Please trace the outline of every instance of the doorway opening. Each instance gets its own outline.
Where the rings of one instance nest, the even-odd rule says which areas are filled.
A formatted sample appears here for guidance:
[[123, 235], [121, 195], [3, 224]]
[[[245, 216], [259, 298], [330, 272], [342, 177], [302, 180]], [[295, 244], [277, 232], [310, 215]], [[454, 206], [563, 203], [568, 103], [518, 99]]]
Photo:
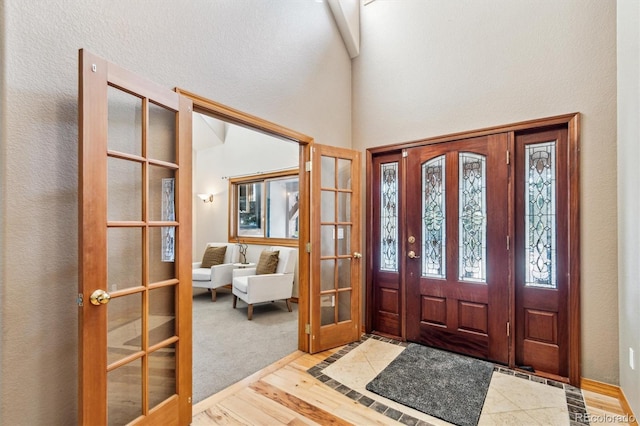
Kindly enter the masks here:
[[[298, 258], [296, 295], [297, 303], [297, 320], [293, 336], [296, 340], [297, 349], [308, 352], [308, 341], [304, 326], [308, 322], [309, 308], [309, 258], [303, 243], [310, 240], [309, 223], [310, 202], [309, 179], [304, 166], [310, 157], [310, 146], [313, 142], [312, 138], [180, 89], [175, 90], [193, 101], [194, 122], [199, 120], [221, 139], [219, 135], [233, 136], [237, 139], [244, 139], [246, 151], [240, 156], [251, 157], [256, 152], [246, 146], [246, 139], [255, 139], [253, 143], [261, 143], [272, 146], [294, 145], [295, 159], [291, 159], [291, 148], [285, 147], [288, 154], [286, 163], [278, 164], [268, 170], [263, 167], [239, 169], [231, 173], [226, 170], [218, 176], [214, 177], [215, 172], [208, 170], [205, 178], [196, 176], [198, 166], [197, 157], [194, 153], [194, 162], [193, 191], [213, 195], [214, 202], [206, 206], [198, 199], [194, 200], [194, 217], [200, 214], [200, 218], [194, 220], [193, 241], [194, 259], [201, 256], [209, 235], [215, 234], [217, 239], [222, 242], [232, 242], [230, 229], [229, 206], [233, 199], [228, 192], [230, 178], [259, 172], [268, 175], [270, 170], [298, 168], [297, 174], [299, 193], [297, 199], [297, 238], [289, 241], [273, 241], [250, 238], [249, 252], [254, 251], [258, 253], [272, 245], [286, 245], [298, 247]], [[194, 350], [194, 402], [210, 395], [198, 395], [198, 366], [197, 351]], [[218, 303], [224, 302], [231, 311], [231, 300], [221, 300], [220, 295], [228, 299], [232, 297], [229, 290], [218, 293]], [[210, 304], [210, 298], [205, 294], [195, 294], [201, 289], [194, 289], [194, 298], [203, 297]], [[197, 333], [195, 326], [196, 305], [194, 300], [194, 337]], [[207, 236], [199, 236], [202, 226]], [[214, 208], [217, 213], [215, 218], [211, 217]], [[250, 322], [243, 318], [251, 326], [258, 325]], [[198, 147], [197, 141], [194, 145], [194, 152]], [[211, 227], [218, 227], [217, 234]], [[211, 162], [213, 157], [202, 161]], [[194, 141], [196, 137], [196, 130], [194, 126]], [[215, 169], [215, 164], [211, 163], [211, 167]], [[235, 149], [236, 154], [242, 150]], [[242, 243], [247, 238], [241, 238]], [[194, 348], [197, 343], [194, 338]], [[217, 362], [213, 359], [207, 362]]]

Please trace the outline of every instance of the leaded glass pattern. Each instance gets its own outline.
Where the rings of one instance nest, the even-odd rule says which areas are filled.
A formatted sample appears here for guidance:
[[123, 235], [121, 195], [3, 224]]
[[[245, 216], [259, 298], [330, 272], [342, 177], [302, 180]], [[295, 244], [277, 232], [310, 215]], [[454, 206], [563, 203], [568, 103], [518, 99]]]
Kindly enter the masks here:
[[525, 285], [534, 287], [557, 288], [556, 275], [556, 171], [555, 158], [556, 144], [554, 140], [553, 142], [526, 145], [525, 151], [525, 203], [525, 249], [527, 262], [526, 270]]
[[486, 204], [486, 156], [469, 153], [460, 153], [459, 158], [459, 275], [461, 280], [480, 282], [486, 282], [486, 237], [487, 227]]
[[422, 275], [426, 277], [446, 278], [446, 258], [445, 254], [446, 242], [445, 199], [445, 156], [443, 155], [422, 164], [422, 233], [423, 237], [422, 252]]
[[380, 246], [380, 269], [386, 271], [398, 271], [398, 260], [397, 256], [398, 250], [398, 162], [381, 164], [380, 209], [381, 213], [380, 224], [381, 227], [380, 232], [381, 237]]

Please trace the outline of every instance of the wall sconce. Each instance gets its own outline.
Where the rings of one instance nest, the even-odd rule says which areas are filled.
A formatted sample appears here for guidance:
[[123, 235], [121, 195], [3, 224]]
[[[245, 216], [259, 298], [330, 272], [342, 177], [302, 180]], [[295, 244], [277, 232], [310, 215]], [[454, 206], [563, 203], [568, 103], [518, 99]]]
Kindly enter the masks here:
[[205, 203], [212, 203], [214, 198], [213, 194], [197, 194], [198, 198], [199, 198]]

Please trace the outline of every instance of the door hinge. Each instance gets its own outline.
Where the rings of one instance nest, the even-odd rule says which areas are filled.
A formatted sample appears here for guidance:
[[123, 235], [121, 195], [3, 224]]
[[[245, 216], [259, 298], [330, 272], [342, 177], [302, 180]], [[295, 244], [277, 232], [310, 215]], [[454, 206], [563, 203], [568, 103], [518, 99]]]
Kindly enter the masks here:
[[406, 149], [402, 151], [402, 157], [404, 158], [408, 157], [408, 152]]
[[83, 307], [83, 295], [82, 293], [78, 293], [78, 296], [76, 300], [77, 304], [79, 307]]
[[510, 152], [508, 149], [506, 152], [506, 164], [510, 164]]
[[310, 326], [311, 325], [307, 323], [306, 325], [305, 323], [305, 334], [310, 335], [311, 333]]
[[510, 250], [510, 236], [508, 235], [506, 239], [506, 249], [509, 250]]
[[311, 244], [312, 243], [308, 242], [306, 244], [306, 249], [307, 253], [311, 253]]
[[510, 337], [510, 322], [507, 322], [506, 325], [506, 331], [507, 337]]
[[305, 164], [305, 170], [306, 172], [310, 172], [312, 169], [312, 162], [310, 161], [306, 161]]

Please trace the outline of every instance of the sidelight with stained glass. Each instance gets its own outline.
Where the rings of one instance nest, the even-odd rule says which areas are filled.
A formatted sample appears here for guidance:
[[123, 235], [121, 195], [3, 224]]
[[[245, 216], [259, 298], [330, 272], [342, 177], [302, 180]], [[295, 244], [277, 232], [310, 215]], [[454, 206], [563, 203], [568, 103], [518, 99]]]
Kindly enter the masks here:
[[525, 234], [526, 272], [525, 285], [533, 287], [556, 288], [556, 174], [555, 155], [556, 141], [527, 145], [525, 151]]
[[398, 250], [398, 162], [381, 164], [380, 211], [381, 211], [380, 230], [381, 239], [380, 256], [380, 270], [398, 272], [398, 260], [397, 256]]

